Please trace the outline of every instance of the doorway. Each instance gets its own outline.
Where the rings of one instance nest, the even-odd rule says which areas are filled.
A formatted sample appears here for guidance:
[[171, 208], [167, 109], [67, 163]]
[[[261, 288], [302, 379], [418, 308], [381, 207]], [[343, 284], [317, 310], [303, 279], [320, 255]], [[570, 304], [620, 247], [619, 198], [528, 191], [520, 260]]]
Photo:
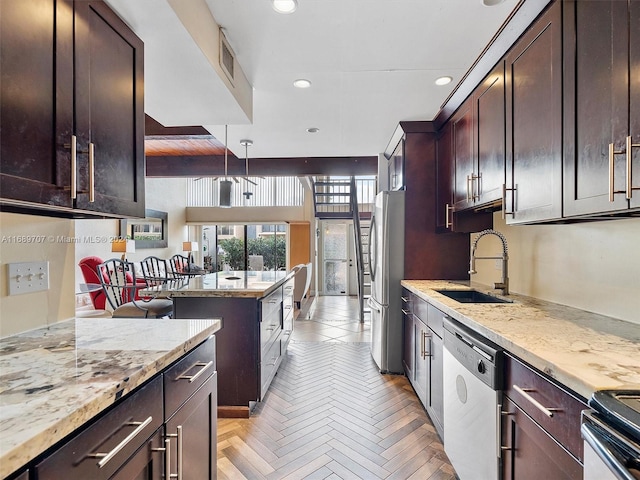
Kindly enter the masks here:
[[324, 295], [348, 295], [348, 270], [349, 244], [348, 240], [349, 226], [347, 223], [337, 223], [324, 221], [321, 226], [322, 230], [322, 245], [323, 289]]

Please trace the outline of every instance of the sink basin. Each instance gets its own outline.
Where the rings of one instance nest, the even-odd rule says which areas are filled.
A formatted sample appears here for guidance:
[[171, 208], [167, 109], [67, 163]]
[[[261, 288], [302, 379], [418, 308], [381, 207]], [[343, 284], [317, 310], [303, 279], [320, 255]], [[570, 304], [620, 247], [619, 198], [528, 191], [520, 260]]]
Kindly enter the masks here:
[[435, 290], [438, 292], [461, 303], [512, 303], [512, 301], [503, 299], [474, 290]]

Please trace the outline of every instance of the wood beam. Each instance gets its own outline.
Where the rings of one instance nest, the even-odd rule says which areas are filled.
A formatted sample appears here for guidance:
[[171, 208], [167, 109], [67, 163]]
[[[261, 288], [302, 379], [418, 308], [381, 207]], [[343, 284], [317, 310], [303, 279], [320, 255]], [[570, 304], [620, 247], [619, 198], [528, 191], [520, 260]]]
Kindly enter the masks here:
[[[299, 176], [322, 175], [377, 175], [378, 163], [377, 155], [365, 157], [307, 157], [285, 158], [249, 158], [249, 176]], [[146, 158], [146, 177], [215, 177], [224, 175], [224, 155], [204, 155], [202, 156], [154, 156]], [[227, 171], [229, 176], [241, 176], [245, 174], [245, 161], [229, 153]]]

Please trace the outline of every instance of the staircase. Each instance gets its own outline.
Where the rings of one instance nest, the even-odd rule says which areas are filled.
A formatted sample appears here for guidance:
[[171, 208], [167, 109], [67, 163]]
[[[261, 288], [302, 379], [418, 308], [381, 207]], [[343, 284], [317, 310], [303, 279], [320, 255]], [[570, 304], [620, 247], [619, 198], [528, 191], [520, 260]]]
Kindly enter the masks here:
[[365, 308], [365, 300], [370, 294], [371, 282], [369, 268], [369, 235], [371, 211], [361, 211], [362, 206], [370, 207], [370, 202], [359, 203], [357, 186], [358, 182], [353, 176], [348, 180], [342, 179], [331, 179], [331, 177], [320, 177], [312, 179], [312, 186], [315, 215], [317, 219], [339, 219], [352, 220], [354, 228], [355, 251], [357, 274], [357, 285], [359, 305], [359, 314], [360, 322], [364, 323], [364, 314], [368, 312]]

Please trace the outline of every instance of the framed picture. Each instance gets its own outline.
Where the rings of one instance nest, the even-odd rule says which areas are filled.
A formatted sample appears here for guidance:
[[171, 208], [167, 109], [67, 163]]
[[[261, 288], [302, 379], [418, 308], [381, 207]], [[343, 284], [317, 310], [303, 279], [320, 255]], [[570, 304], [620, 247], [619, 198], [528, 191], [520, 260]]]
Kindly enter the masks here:
[[168, 233], [167, 228], [168, 212], [146, 209], [144, 219], [124, 219], [120, 221], [120, 236], [135, 240], [136, 249], [155, 248], [166, 248], [168, 245]]

